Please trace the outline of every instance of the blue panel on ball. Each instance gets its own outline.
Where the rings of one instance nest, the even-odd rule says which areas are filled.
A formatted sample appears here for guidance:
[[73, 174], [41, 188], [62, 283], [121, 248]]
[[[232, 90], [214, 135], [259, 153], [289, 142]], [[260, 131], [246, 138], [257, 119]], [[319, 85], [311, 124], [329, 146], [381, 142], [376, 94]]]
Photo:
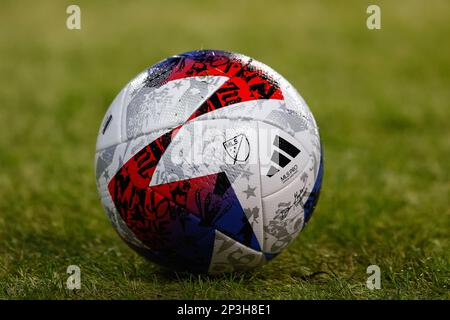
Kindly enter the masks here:
[[172, 224], [163, 247], [159, 250], [146, 250], [132, 246], [128, 243], [134, 249], [152, 261], [176, 271], [184, 271], [188, 270], [192, 272], [204, 273], [208, 271], [213, 251], [215, 238], [215, 231], [213, 228], [204, 226], [198, 218], [191, 214], [181, 214]]
[[224, 213], [216, 217], [213, 222], [213, 226], [225, 234], [244, 245], [258, 251], [262, 251], [253, 229], [247, 218], [243, 209], [225, 173], [222, 172], [218, 174], [216, 185], [220, 185], [220, 189], [226, 190], [223, 194], [222, 199], [226, 199], [227, 209]]
[[323, 158], [323, 153], [321, 149], [321, 155], [319, 168], [316, 180], [310, 195], [309, 196], [304, 206], [304, 215], [305, 223], [307, 223], [311, 217], [313, 213], [319, 198], [320, 194], [323, 176], [324, 171]]
[[172, 230], [172, 234], [174, 235], [173, 249], [175, 254], [174, 257], [176, 264], [175, 268], [185, 270], [189, 270], [197, 272], [207, 272], [209, 267], [213, 251], [215, 236], [215, 230], [210, 227], [203, 226], [200, 220], [195, 216], [191, 214], [183, 216], [177, 230], [177, 228]]

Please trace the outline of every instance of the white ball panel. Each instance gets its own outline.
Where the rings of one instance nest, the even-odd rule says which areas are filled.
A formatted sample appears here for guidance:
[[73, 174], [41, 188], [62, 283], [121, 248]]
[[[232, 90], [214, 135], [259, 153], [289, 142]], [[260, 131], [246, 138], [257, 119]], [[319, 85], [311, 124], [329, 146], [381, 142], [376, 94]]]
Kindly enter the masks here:
[[[310, 151], [294, 138], [278, 128], [265, 123], [259, 122], [258, 125], [260, 168], [262, 195], [263, 197], [274, 193], [290, 184], [304, 169], [309, 159]], [[285, 142], [281, 145], [277, 144], [280, 140]], [[289, 145], [293, 148], [288, 148], [283, 145]]]
[[96, 147], [96, 151], [112, 146], [119, 144], [122, 140], [122, 115], [124, 103], [127, 95], [129, 86], [127, 84], [120, 92], [115, 98], [106, 113], [103, 120], [99, 130]]
[[125, 119], [126, 127], [126, 136], [128, 140], [138, 136], [164, 128], [173, 127], [185, 123], [195, 110], [229, 78], [216, 75], [209, 77], [191, 77], [173, 80], [158, 87], [143, 87], [127, 106]]
[[251, 269], [264, 264], [266, 260], [263, 254], [245, 246], [231, 238], [216, 230], [215, 235], [214, 247], [210, 265], [208, 273], [215, 274], [226, 272], [231, 272], [237, 270], [242, 270]]
[[311, 157], [308, 163], [304, 170], [288, 185], [277, 192], [262, 198], [264, 218], [264, 234], [265, 238], [263, 251], [271, 253], [278, 253], [287, 246], [295, 239], [302, 228], [304, 223], [304, 212], [303, 208], [314, 185], [315, 179], [315, 175], [313, 170], [315, 160]]

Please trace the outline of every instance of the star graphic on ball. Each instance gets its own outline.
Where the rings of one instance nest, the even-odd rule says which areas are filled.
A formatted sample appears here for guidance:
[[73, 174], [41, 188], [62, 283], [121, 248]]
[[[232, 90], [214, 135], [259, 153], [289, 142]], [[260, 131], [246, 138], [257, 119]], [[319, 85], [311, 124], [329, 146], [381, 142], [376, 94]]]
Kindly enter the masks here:
[[249, 184], [247, 190], [243, 191], [247, 196], [247, 199], [252, 196], [255, 197], [256, 197], [255, 191], [256, 189], [256, 187], [251, 188]]

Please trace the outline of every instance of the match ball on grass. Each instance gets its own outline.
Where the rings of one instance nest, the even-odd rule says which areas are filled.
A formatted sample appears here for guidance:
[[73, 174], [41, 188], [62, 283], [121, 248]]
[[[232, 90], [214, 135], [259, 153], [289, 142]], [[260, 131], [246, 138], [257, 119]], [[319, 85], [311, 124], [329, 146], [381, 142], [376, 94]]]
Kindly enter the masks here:
[[122, 239], [138, 253], [159, 264], [174, 270], [213, 274], [251, 269], [265, 264], [293, 242], [310, 218], [318, 201], [323, 173], [322, 149], [317, 125], [313, 116], [304, 100], [289, 82], [269, 67], [245, 55], [215, 50], [199, 50], [172, 56], [154, 65], [138, 75], [122, 89], [106, 112], [99, 131], [96, 149], [96, 179], [101, 201], [112, 224]]

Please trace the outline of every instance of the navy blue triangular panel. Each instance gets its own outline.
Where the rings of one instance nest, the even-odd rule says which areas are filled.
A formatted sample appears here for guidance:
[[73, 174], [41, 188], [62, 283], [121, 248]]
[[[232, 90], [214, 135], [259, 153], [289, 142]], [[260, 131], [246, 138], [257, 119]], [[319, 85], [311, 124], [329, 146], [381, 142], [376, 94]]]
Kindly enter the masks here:
[[215, 230], [210, 227], [201, 226], [201, 221], [195, 216], [191, 214], [188, 214], [182, 217], [182, 224], [177, 225], [179, 227], [172, 230], [174, 237], [173, 245], [175, 256], [176, 268], [187, 269], [198, 272], [207, 272], [209, 267], [213, 251], [215, 236]]
[[225, 210], [213, 220], [213, 227], [244, 245], [258, 251], [261, 251], [261, 247], [257, 240], [256, 236], [251, 225], [248, 220], [242, 207], [225, 173], [219, 173], [216, 181], [215, 192], [218, 191], [222, 194], [221, 200], [226, 206], [226, 210]]
[[215, 237], [215, 230], [211, 227], [202, 226], [200, 219], [193, 215], [188, 213], [181, 213], [176, 220], [171, 222], [170, 230], [167, 234], [167, 238], [164, 241], [164, 245], [158, 250], [143, 250], [139, 248], [133, 248], [151, 260], [156, 262], [171, 269], [180, 271], [189, 270], [192, 272], [204, 273], [208, 271], [213, 252]]

